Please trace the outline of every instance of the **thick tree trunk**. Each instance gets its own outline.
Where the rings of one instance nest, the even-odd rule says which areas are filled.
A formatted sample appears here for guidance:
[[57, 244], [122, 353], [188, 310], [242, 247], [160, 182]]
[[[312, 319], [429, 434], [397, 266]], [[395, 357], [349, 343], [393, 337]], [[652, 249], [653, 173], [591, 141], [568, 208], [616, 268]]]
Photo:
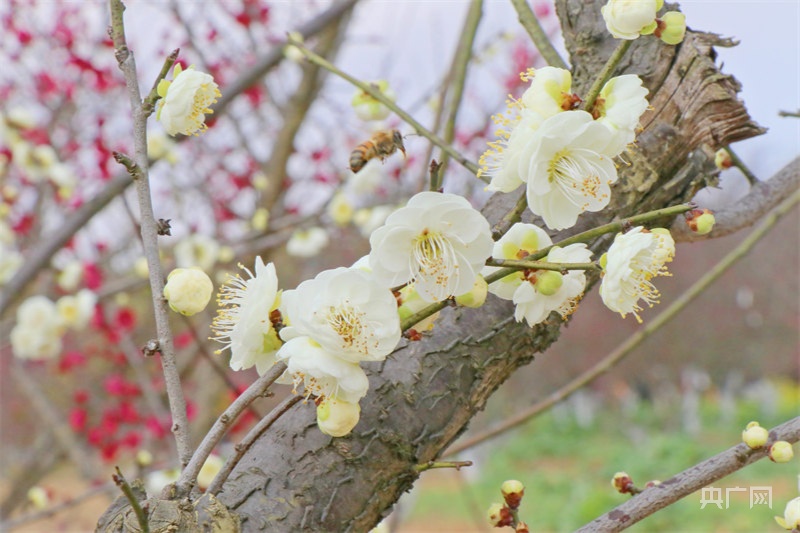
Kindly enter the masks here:
[[[513, 321], [513, 305], [492, 297], [481, 309], [444, 309], [431, 337], [399, 347], [385, 362], [364, 365], [370, 375], [370, 392], [362, 402], [361, 421], [349, 437], [331, 439], [316, 428], [313, 404], [298, 404], [263, 435], [239, 463], [219, 495], [219, 501], [241, 517], [244, 531], [368, 531], [416, 481], [414, 466], [437, 458], [465, 429], [471, 418], [483, 408], [490, 394], [517, 369], [557, 340], [564, 322], [555, 318], [533, 329]], [[562, 237], [614, 218], [686, 201], [716, 176], [712, 155], [718, 147], [762, 133], [736, 96], [738, 82], [716, 69], [712, 45], [731, 45], [712, 35], [689, 32], [681, 46], [664, 46], [655, 37], [640, 38], [633, 45], [617, 73], [639, 73], [650, 90], [651, 109], [644, 115], [637, 145], [622, 157], [631, 165], [622, 163], [611, 206], [604, 212], [582, 217], [580, 225], [556, 237]], [[574, 0], [557, 3], [574, 72], [575, 90], [583, 94], [618, 42], [610, 38], [599, 14], [600, 3]], [[491, 222], [497, 221], [516, 200], [517, 193], [494, 195], [483, 211]], [[598, 251], [607, 246], [607, 238], [592, 245]]]

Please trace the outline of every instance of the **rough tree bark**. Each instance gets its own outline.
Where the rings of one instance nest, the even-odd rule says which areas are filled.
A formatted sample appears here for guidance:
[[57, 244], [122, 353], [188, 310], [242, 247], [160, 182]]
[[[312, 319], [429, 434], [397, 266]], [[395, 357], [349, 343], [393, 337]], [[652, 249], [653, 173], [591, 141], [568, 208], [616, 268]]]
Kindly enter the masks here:
[[[534, 328], [514, 322], [511, 303], [491, 297], [481, 309], [444, 309], [432, 336], [400, 347], [383, 363], [364, 364], [370, 377], [370, 392], [362, 402], [361, 421], [349, 437], [331, 439], [316, 428], [314, 406], [298, 404], [263, 435], [236, 467], [217, 499], [240, 517], [245, 531], [368, 531], [418, 478], [413, 466], [435, 459], [465, 430], [471, 418], [483, 408], [489, 396], [519, 367], [526, 364], [558, 339], [563, 322], [556, 317]], [[737, 98], [738, 82], [717, 70], [713, 45], [732, 45], [713, 35], [690, 32], [679, 47], [664, 46], [654, 37], [636, 40], [616, 74], [639, 73], [650, 91], [651, 110], [642, 118], [643, 130], [622, 164], [611, 207], [603, 212], [584, 217], [579, 226], [555, 236], [560, 238], [612, 219], [689, 200], [698, 190], [717, 177], [712, 155], [718, 147], [762, 133]], [[599, 14], [600, 3], [577, 0], [563, 0], [556, 3], [574, 70], [574, 87], [579, 94], [583, 93], [618, 42], [610, 38]], [[492, 223], [496, 221], [516, 202], [516, 193], [492, 196], [483, 212]], [[597, 252], [607, 247], [609, 238], [591, 244]]]

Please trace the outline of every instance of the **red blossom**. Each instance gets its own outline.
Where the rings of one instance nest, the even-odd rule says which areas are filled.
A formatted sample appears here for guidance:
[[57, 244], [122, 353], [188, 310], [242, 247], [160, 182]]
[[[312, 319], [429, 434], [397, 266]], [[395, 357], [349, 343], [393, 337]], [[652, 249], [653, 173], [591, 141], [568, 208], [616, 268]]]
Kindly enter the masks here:
[[84, 269], [83, 278], [86, 288], [96, 292], [103, 284], [103, 277], [102, 272], [96, 263], [87, 262], [83, 264]]
[[68, 417], [69, 422], [70, 426], [75, 432], [79, 432], [83, 431], [86, 427], [88, 416], [86, 409], [77, 407], [70, 410]]
[[175, 336], [174, 342], [175, 348], [179, 349], [183, 349], [188, 347], [192, 345], [194, 338], [191, 332], [187, 330], [180, 333]]
[[74, 392], [73, 397], [74, 401], [78, 404], [82, 404], [88, 401], [89, 395], [88, 391], [81, 389]]
[[127, 332], [133, 330], [136, 325], [137, 319], [135, 311], [129, 307], [120, 307], [116, 312], [114, 318], [114, 325], [122, 332]]
[[62, 354], [59, 360], [58, 367], [59, 372], [65, 373], [76, 367], [83, 366], [86, 362], [86, 357], [82, 352], [76, 351], [67, 351]]

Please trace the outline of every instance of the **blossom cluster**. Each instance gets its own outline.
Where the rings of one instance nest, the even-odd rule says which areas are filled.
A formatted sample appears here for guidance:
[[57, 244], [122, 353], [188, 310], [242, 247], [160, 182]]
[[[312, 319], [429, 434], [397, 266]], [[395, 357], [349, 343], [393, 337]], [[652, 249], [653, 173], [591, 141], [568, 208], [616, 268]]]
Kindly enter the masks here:
[[571, 72], [557, 67], [546, 67], [522, 73], [523, 78], [531, 83], [519, 100], [509, 100], [507, 114], [494, 117], [500, 139], [489, 143], [489, 148], [480, 159], [481, 173], [491, 178], [488, 190], [510, 192], [525, 184], [529, 209], [543, 219], [548, 228], [561, 230], [574, 226], [583, 211], [600, 211], [610, 203], [611, 186], [618, 178], [613, 158], [619, 155], [634, 140], [640, 117], [648, 105], [646, 98], [648, 92], [637, 75], [625, 75], [613, 78], [603, 86], [590, 113], [576, 108], [581, 99], [571, 91]]

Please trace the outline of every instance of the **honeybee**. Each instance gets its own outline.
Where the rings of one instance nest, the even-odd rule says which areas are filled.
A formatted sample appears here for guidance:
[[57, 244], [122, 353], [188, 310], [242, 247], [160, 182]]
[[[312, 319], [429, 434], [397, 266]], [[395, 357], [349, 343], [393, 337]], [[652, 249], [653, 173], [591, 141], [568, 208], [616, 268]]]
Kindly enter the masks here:
[[355, 174], [364, 167], [368, 161], [376, 157], [382, 161], [387, 157], [394, 153], [399, 149], [403, 154], [404, 158], [406, 155], [402, 136], [398, 130], [379, 131], [368, 140], [357, 146], [352, 152], [349, 160], [350, 168]]

